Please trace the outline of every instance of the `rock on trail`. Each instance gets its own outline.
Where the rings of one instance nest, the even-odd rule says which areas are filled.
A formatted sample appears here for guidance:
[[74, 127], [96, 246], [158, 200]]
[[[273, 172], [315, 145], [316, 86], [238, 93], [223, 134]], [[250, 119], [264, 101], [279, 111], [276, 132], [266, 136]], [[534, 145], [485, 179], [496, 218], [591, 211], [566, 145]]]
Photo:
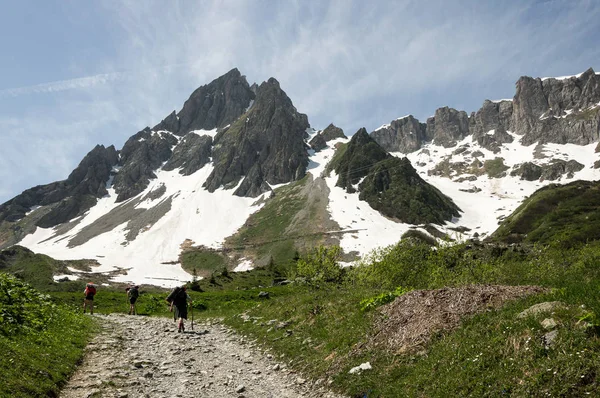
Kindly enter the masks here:
[[196, 324], [192, 332], [188, 321], [185, 333], [177, 333], [176, 323], [169, 319], [113, 315], [99, 317], [102, 323], [102, 330], [87, 347], [83, 362], [61, 393], [62, 398], [114, 397], [122, 398], [145, 397], [263, 397], [283, 398], [302, 397], [325, 397], [336, 398], [341, 396], [328, 392], [321, 383], [308, 381], [293, 372], [271, 355], [261, 353], [249, 342], [218, 323], [206, 323]]

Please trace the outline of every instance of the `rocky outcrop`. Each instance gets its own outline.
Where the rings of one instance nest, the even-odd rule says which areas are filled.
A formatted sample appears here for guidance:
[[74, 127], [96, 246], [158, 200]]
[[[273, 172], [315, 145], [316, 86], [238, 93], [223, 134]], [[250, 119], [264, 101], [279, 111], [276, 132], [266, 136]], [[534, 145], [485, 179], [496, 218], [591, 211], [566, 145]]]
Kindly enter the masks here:
[[463, 111], [458, 111], [452, 108], [444, 107], [436, 110], [434, 117], [427, 119], [426, 130], [426, 137], [433, 137], [433, 143], [445, 147], [451, 147], [456, 146], [457, 142], [465, 138], [469, 133], [469, 122], [468, 115]]
[[269, 189], [267, 184], [281, 184], [302, 178], [305, 174], [308, 163], [308, 155], [304, 140], [307, 136], [306, 130], [309, 126], [307, 116], [298, 112], [275, 78], [270, 78], [267, 82], [263, 82], [257, 89], [255, 102], [245, 116], [236, 120], [229, 128], [221, 132], [215, 137], [213, 151], [214, 169], [204, 185], [211, 192], [222, 186], [233, 187], [244, 177], [245, 181], [233, 193], [239, 196], [255, 197]]
[[598, 140], [600, 133], [600, 77], [590, 68], [581, 75], [568, 78], [555, 79], [551, 78], [545, 79], [526, 77], [521, 77], [517, 83], [517, 89], [513, 104], [513, 116], [511, 120], [511, 130], [523, 135], [522, 143], [528, 145], [536, 142], [565, 144], [570, 143], [585, 145]]
[[182, 175], [190, 175], [200, 169], [209, 162], [212, 150], [212, 137], [206, 135], [200, 136], [196, 134], [187, 134], [174, 149], [170, 158], [162, 169], [169, 171], [179, 168]]
[[542, 174], [542, 167], [530, 162], [526, 162], [517, 166], [511, 171], [510, 176], [518, 176], [521, 180], [532, 181], [539, 180]]
[[324, 139], [327, 142], [335, 139], [342, 138], [347, 138], [344, 133], [342, 129], [336, 126], [332, 123], [329, 124], [320, 134]]
[[550, 163], [542, 166], [542, 171], [540, 181], [546, 180], [553, 181], [561, 179], [564, 174], [568, 178], [573, 178], [575, 172], [581, 171], [584, 167], [582, 164], [574, 160], [565, 161], [563, 160], [554, 160]]
[[[590, 69], [580, 75], [567, 78], [549, 78], [545, 79], [526, 77], [521, 77], [516, 84], [516, 93], [513, 100], [485, 101], [480, 109], [468, 117], [465, 112], [446, 107], [437, 110], [434, 117], [428, 118], [423, 139], [418, 136], [418, 126], [424, 126], [411, 116], [396, 121], [371, 133], [374, 139], [388, 151], [408, 153], [418, 150], [424, 141], [432, 140], [435, 144], [450, 148], [468, 135], [486, 149], [497, 152], [502, 144], [513, 142], [514, 138], [507, 130], [522, 136], [521, 143], [525, 145], [536, 143], [549, 143], [585, 145], [600, 140], [600, 75]], [[397, 123], [404, 120], [403, 125]]]
[[156, 178], [154, 171], [156, 170], [171, 157], [173, 147], [179, 142], [177, 137], [166, 131], [156, 132], [146, 128], [130, 138], [125, 144], [120, 153], [121, 157], [119, 164], [121, 167], [114, 179], [113, 186], [117, 194], [117, 202], [121, 202], [130, 198], [142, 192], [148, 185], [150, 178]]
[[342, 128], [337, 127], [332, 123], [322, 131], [318, 132], [309, 142], [310, 147], [317, 152], [327, 147], [327, 142], [335, 139], [342, 138], [347, 138], [344, 134]]
[[321, 133], [317, 133], [309, 142], [309, 146], [315, 151], [317, 152], [327, 147], [327, 142]]
[[386, 150], [390, 152], [395, 152], [408, 153], [413, 152], [419, 149], [425, 141], [429, 141], [433, 137], [427, 135], [427, 131], [426, 124], [421, 123], [411, 115], [392, 121], [389, 125], [385, 125], [371, 133], [371, 137], [381, 146]]
[[346, 148], [344, 153], [340, 158], [334, 168], [338, 176], [337, 186], [344, 188], [349, 192], [356, 192], [353, 186], [369, 173], [370, 169], [377, 163], [391, 156], [367, 133], [366, 129], [360, 128], [352, 137]]
[[454, 218], [460, 216], [459, 209], [450, 198], [444, 195], [437, 189], [423, 180], [417, 173], [407, 158], [400, 158], [392, 157], [378, 163], [372, 167], [368, 174], [359, 185], [360, 199], [368, 202], [371, 207], [385, 215], [404, 223], [417, 224], [432, 223], [441, 224]]
[[[51, 227], [83, 213], [96, 203], [96, 199], [107, 194], [106, 184], [110, 177], [112, 168], [118, 163], [118, 153], [112, 145], [107, 148], [98, 144], [94, 149], [87, 154], [66, 180], [38, 186], [27, 190], [4, 204], [0, 205], [0, 221], [8, 221], [13, 222], [22, 219], [33, 206], [45, 206], [60, 203], [61, 204], [36, 225]], [[73, 198], [61, 203], [69, 197], [83, 198], [80, 204], [75, 204]], [[66, 215], [59, 217], [55, 214], [63, 209]]]
[[499, 152], [501, 144], [513, 142], [513, 138], [507, 131], [510, 125], [510, 121], [512, 114], [512, 101], [503, 100], [494, 102], [486, 100], [480, 110], [470, 116], [470, 131], [474, 141], [478, 142], [481, 146], [494, 152]]
[[238, 69], [234, 68], [226, 74], [203, 86], [194, 91], [176, 116], [174, 112], [152, 129], [155, 131], [166, 130], [182, 136], [193, 130], [211, 130], [215, 128], [222, 128], [232, 123], [244, 113], [250, 105], [255, 96], [244, 76], [242, 76]]

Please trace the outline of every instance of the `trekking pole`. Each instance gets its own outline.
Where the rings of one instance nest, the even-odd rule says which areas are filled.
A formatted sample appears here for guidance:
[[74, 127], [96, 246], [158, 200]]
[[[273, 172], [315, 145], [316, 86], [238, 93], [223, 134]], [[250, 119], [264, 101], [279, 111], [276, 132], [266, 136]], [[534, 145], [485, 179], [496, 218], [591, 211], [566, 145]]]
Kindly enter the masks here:
[[191, 328], [193, 332], [194, 329], [194, 317], [193, 306], [193, 302], [191, 305]]

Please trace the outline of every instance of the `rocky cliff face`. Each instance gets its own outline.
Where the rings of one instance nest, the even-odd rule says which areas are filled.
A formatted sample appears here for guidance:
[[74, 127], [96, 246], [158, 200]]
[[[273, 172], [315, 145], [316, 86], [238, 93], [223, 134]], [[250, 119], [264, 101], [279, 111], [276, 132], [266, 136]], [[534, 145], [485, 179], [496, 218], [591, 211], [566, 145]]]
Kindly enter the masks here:
[[194, 91], [178, 114], [172, 113], [160, 123], [153, 128], [154, 131], [166, 130], [178, 135], [182, 136], [193, 130], [211, 130], [215, 128], [223, 128], [237, 119], [250, 105], [255, 96], [244, 76], [242, 76], [238, 69], [234, 68], [226, 74], [216, 79], [207, 85], [201, 87]]
[[434, 117], [428, 119], [424, 133], [419, 137], [417, 132], [422, 124], [415, 119], [405, 120], [404, 125], [399, 125], [398, 121], [393, 121], [390, 126], [370, 133], [374, 139], [388, 151], [413, 152], [421, 148], [423, 142], [432, 140], [435, 144], [447, 147], [455, 146], [457, 142], [468, 136], [485, 148], [496, 152], [501, 144], [512, 142], [514, 138], [506, 131], [511, 131], [521, 136], [521, 143], [526, 146], [537, 142], [563, 144], [570, 143], [584, 145], [597, 141], [600, 136], [600, 75], [590, 69], [580, 75], [561, 79], [550, 78], [546, 79], [522, 77], [516, 82], [516, 93], [513, 100], [492, 101], [486, 100], [478, 111], [468, 116], [465, 112], [446, 107], [437, 110]]
[[248, 112], [238, 119], [228, 128], [219, 133], [214, 139], [213, 158], [215, 167], [204, 186], [211, 192], [220, 187], [234, 187], [244, 178], [234, 193], [239, 196], [255, 197], [270, 189], [268, 184], [280, 184], [300, 179], [304, 176], [308, 162], [308, 154], [304, 140], [307, 136], [306, 130], [310, 127], [306, 115], [297, 112], [290, 99], [282, 89], [276, 79], [272, 78], [257, 87], [255, 102]]
[[[44, 206], [58, 203], [58, 207], [46, 215], [38, 225], [48, 225], [54, 222], [61, 223], [83, 213], [96, 203], [96, 199], [107, 194], [106, 183], [111, 175], [111, 171], [118, 161], [118, 153], [112, 145], [107, 148], [98, 144], [94, 149], [87, 154], [66, 180], [38, 186], [29, 189], [0, 206], [0, 221], [8, 221], [12, 222], [22, 219], [30, 209], [36, 206]], [[78, 200], [68, 199], [72, 197]]]
[[[372, 138], [380, 145], [390, 152], [396, 152], [409, 153], [418, 150], [424, 142], [429, 141], [434, 137], [428, 135], [426, 124], [421, 123], [411, 115], [392, 121], [389, 125], [385, 125], [371, 133]], [[433, 130], [428, 132], [433, 135]]]

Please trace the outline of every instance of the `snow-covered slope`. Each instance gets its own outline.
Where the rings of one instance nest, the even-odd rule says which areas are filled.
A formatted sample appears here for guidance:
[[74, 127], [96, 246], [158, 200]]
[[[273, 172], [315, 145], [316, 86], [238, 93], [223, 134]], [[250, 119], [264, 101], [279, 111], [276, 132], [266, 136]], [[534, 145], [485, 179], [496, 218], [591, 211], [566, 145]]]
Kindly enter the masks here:
[[[76, 227], [64, 234], [54, 235], [59, 228], [37, 228], [34, 234], [28, 235], [20, 244], [36, 252], [43, 253], [58, 259], [74, 259], [89, 258], [97, 260], [101, 265], [95, 272], [102, 272], [121, 268], [128, 271], [114, 280], [170, 286], [190, 279], [190, 275], [182, 270], [177, 258], [185, 241], [210, 247], [219, 247], [224, 238], [232, 234], [242, 225], [249, 215], [260, 208], [257, 199], [236, 196], [232, 195], [232, 190], [219, 189], [211, 194], [201, 186], [213, 169], [212, 165], [207, 165], [189, 177], [180, 175], [177, 170], [171, 171], [156, 171], [157, 178], [153, 180], [145, 191], [124, 203], [116, 203], [116, 195], [113, 189], [80, 219]], [[136, 209], [153, 209], [162, 203], [171, 197], [171, 209], [155, 223], [146, 225], [136, 238], [130, 241], [126, 238], [127, 232], [127, 220], [113, 229], [94, 237], [82, 245], [69, 247], [69, 241], [85, 228], [118, 207], [136, 201]], [[160, 198], [140, 200], [161, 186], [166, 187], [166, 191]]]

